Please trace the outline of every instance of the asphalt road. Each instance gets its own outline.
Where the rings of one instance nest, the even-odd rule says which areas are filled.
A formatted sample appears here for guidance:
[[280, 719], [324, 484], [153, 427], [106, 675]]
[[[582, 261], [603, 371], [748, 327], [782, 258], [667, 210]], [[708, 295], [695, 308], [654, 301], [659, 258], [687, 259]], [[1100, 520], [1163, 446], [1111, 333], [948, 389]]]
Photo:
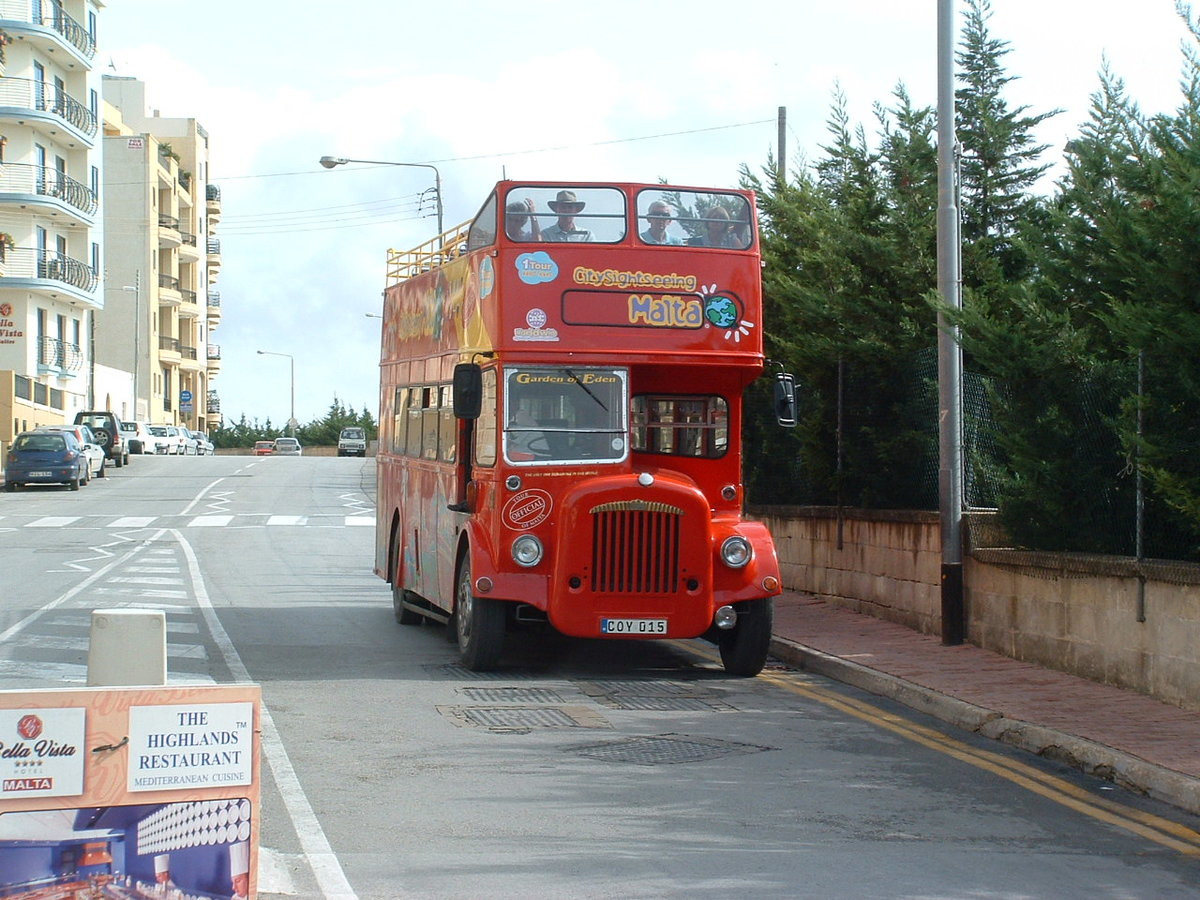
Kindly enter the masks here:
[[258, 682], [264, 697], [260, 889], [262, 898], [541, 898], [545, 897], [1158, 898], [1200, 895], [1194, 819], [1042, 760], [955, 731], [869, 694], [777, 664], [755, 679], [728, 679], [704, 642], [587, 642], [524, 634], [514, 641], [503, 670], [484, 677], [462, 669], [442, 627], [396, 625], [387, 586], [373, 575], [373, 460], [327, 458], [218, 458], [143, 458], [76, 493], [53, 489], [0, 494], [0, 688], [23, 691], [85, 684], [90, 610], [114, 607], [161, 607], [167, 614], [169, 681], [183, 683]]

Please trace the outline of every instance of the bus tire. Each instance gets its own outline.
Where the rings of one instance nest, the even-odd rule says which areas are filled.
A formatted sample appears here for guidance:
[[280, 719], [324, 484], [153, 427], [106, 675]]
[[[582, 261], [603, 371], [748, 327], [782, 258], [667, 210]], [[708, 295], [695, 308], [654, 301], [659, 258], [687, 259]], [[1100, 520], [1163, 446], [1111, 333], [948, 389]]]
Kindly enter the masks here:
[[753, 677], [760, 673], [768, 657], [773, 624], [773, 598], [768, 597], [747, 601], [740, 604], [737, 624], [733, 629], [719, 633], [718, 644], [721, 659], [727, 674], [742, 677]]
[[392, 592], [394, 617], [399, 624], [409, 626], [421, 625], [424, 619], [421, 614], [403, 605], [403, 601], [411, 599], [412, 593], [406, 589], [400, 587], [400, 574], [399, 570], [401, 554], [399, 531], [392, 538], [391, 558], [394, 569], [392, 576]]
[[503, 602], [491, 598], [474, 596], [472, 589], [469, 560], [465, 557], [460, 561], [457, 579], [454, 618], [461, 661], [468, 670], [479, 672], [490, 671], [496, 667], [502, 652], [505, 634], [506, 612]]
[[393, 583], [393, 603], [395, 619], [399, 624], [407, 626], [420, 626], [424, 620], [424, 616], [408, 607], [402, 605], [405, 600], [411, 601], [413, 596], [412, 592], [405, 589], [398, 588]]

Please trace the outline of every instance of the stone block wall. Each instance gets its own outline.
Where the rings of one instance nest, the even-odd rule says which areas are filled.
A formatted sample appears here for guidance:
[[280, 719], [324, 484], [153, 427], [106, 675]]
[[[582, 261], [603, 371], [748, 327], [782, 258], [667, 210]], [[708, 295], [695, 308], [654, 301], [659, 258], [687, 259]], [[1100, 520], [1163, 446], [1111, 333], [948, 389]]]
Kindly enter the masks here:
[[[1178, 706], [1200, 709], [1200, 566], [1109, 557], [1030, 552], [1007, 549], [974, 549], [964, 557], [964, 574], [968, 640], [986, 649], [1090, 679], [1144, 692]], [[927, 634], [940, 634], [941, 588], [940, 518], [933, 512], [841, 510], [817, 507], [759, 507], [748, 512], [766, 524], [774, 536], [786, 589], [817, 595], [831, 603], [902, 624]]]

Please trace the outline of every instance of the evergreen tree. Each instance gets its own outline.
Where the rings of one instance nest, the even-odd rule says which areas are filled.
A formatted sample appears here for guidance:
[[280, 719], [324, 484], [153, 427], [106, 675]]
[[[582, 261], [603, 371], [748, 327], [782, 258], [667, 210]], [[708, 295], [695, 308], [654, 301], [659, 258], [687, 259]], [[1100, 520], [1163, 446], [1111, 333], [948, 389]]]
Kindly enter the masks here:
[[955, 92], [957, 137], [961, 145], [959, 175], [963, 281], [966, 286], [976, 290], [976, 303], [1002, 302], [1007, 284], [1018, 283], [1030, 274], [1032, 262], [1024, 237], [1044, 219], [1033, 188], [1050, 166], [1036, 162], [1048, 148], [1035, 142], [1032, 130], [1059, 110], [1029, 116], [1027, 106], [1010, 111], [1003, 92], [1015, 78], [1004, 71], [1001, 60], [1012, 50], [1007, 42], [992, 37], [987, 26], [991, 13], [990, 0], [969, 0], [962, 40], [956, 57], [961, 75]]

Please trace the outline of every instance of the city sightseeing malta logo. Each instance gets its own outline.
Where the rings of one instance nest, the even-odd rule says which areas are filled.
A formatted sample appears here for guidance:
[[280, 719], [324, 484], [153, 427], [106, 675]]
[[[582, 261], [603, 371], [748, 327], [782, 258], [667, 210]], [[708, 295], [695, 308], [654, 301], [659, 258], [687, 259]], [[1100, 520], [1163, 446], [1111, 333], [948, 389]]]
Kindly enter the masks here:
[[744, 337], [750, 337], [755, 324], [744, 318], [744, 305], [738, 296], [732, 291], [718, 289], [716, 284], [701, 287], [705, 318], [713, 327], [724, 331], [724, 339], [739, 344]]

